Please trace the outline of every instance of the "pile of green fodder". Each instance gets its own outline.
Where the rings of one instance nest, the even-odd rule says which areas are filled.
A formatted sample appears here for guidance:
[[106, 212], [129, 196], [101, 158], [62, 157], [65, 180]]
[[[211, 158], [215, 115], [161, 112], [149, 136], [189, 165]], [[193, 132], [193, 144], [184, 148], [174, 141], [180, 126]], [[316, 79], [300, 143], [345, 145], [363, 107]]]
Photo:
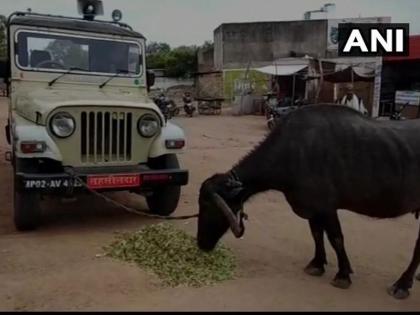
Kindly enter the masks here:
[[236, 267], [235, 260], [233, 253], [223, 245], [219, 245], [213, 252], [209, 253], [202, 252], [197, 245], [196, 239], [181, 230], [170, 224], [160, 224], [149, 226], [134, 234], [123, 234], [112, 244], [105, 248], [107, 256], [127, 262], [135, 263], [146, 270], [154, 273], [163, 281], [164, 285], [174, 287], [182, 285], [194, 287], [200, 287], [208, 285], [213, 285], [219, 282], [230, 280], [234, 278], [234, 271]]

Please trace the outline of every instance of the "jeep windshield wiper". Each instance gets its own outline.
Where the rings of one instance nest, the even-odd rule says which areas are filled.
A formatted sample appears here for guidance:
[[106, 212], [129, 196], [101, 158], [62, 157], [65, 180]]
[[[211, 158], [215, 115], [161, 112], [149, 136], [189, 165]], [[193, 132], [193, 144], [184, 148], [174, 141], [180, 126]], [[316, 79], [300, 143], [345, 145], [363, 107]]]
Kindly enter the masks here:
[[121, 74], [136, 74], [133, 72], [131, 72], [127, 70], [125, 70], [119, 69], [121, 70], [117, 70], [117, 71], [114, 75], [110, 77], [103, 83], [99, 86], [100, 89], [104, 88], [107, 84], [115, 78], [119, 76]]
[[65, 72], [54, 79], [48, 83], [48, 87], [49, 85], [50, 87], [60, 79], [65, 76], [72, 73], [74, 71], [86, 71], [86, 69], [82, 69], [77, 67], [71, 67]]

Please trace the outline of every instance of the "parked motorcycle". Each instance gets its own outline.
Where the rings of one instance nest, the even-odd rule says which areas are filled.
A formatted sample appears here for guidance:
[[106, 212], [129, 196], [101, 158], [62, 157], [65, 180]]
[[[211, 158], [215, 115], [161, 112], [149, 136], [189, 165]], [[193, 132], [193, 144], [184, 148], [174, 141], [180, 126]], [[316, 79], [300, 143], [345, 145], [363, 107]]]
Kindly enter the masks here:
[[190, 94], [188, 93], [186, 93], [183, 98], [184, 106], [184, 110], [187, 116], [189, 117], [193, 117], [196, 110], [196, 109], [193, 103], [193, 100]]
[[158, 97], [154, 98], [154, 101], [161, 111], [162, 113], [166, 118], [167, 119], [171, 119], [176, 116], [180, 115], [180, 110], [177, 106], [174, 101], [170, 99], [163, 93], [161, 93]]
[[292, 104], [292, 100], [287, 98], [280, 103], [279, 103], [276, 98], [274, 103], [273, 98], [270, 98], [268, 105], [266, 108], [267, 118], [267, 124], [269, 129], [272, 130], [278, 125], [279, 120], [283, 117], [296, 110], [300, 107], [308, 104], [306, 100], [298, 99]]
[[172, 118], [180, 115], [180, 109], [173, 100], [170, 100], [168, 104], [168, 109], [170, 113], [171, 117]]
[[405, 109], [409, 104], [407, 104], [403, 106], [399, 106], [397, 105], [392, 114], [390, 117], [390, 120], [397, 121], [399, 121], [406, 120], [406, 119], [402, 114]]
[[270, 93], [265, 96], [265, 113], [267, 120], [271, 118], [271, 116], [274, 114], [274, 110], [279, 106], [277, 97], [274, 94]]

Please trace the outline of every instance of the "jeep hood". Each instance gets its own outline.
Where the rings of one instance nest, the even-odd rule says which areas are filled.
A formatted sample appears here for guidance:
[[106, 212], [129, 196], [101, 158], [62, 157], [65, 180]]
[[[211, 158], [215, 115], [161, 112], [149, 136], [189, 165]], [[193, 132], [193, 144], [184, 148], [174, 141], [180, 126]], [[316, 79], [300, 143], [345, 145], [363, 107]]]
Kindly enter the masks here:
[[158, 108], [146, 95], [141, 93], [141, 90], [137, 91], [133, 89], [121, 90], [110, 90], [106, 91], [89, 89], [90, 90], [74, 89], [61, 89], [43, 88], [20, 93], [16, 98], [15, 107], [16, 112], [21, 116], [33, 122], [44, 126], [50, 113], [60, 107], [81, 106], [97, 106], [128, 107], [150, 109], [158, 113], [163, 118]]

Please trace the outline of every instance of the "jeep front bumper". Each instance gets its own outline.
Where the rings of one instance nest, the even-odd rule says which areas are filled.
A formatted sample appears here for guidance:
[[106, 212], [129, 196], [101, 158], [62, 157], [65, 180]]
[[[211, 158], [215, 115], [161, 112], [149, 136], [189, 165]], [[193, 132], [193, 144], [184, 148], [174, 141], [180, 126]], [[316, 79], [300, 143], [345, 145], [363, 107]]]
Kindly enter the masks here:
[[167, 186], [184, 186], [188, 184], [189, 178], [189, 173], [185, 170], [152, 170], [142, 166], [136, 166], [134, 167], [117, 167], [109, 169], [80, 168], [78, 169], [68, 168], [64, 173], [44, 174], [33, 174], [20, 172], [16, 174], [16, 188], [18, 191], [31, 192], [37, 192], [45, 194], [67, 194], [77, 192], [84, 192], [88, 191], [87, 186], [91, 189], [97, 191], [122, 191], [149, 192]]

